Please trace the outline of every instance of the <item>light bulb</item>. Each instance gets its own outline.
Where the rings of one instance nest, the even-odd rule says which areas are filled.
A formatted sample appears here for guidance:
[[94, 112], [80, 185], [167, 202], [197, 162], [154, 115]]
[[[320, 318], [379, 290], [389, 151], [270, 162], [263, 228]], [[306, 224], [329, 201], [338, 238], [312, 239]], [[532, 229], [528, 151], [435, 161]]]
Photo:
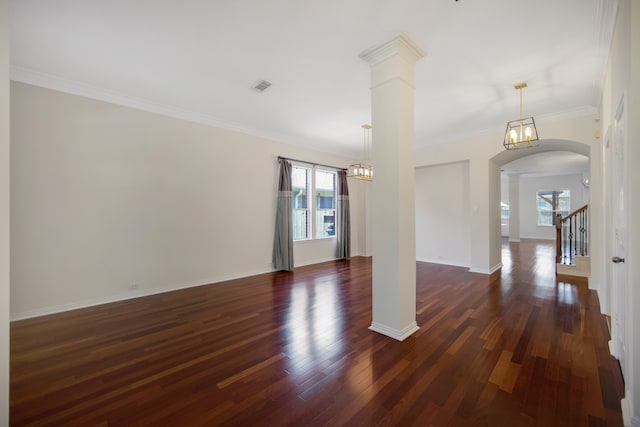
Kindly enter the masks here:
[[514, 144], [517, 140], [517, 132], [513, 129], [512, 128], [510, 132], [510, 136], [512, 140], [513, 143], [514, 141]]

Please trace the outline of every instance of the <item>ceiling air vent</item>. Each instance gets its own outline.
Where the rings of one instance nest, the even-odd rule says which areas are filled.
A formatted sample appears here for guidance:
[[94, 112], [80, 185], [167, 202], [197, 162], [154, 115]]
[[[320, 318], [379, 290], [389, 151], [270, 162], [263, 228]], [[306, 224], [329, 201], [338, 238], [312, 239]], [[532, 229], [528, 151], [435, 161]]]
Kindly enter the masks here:
[[269, 88], [269, 87], [273, 84], [265, 80], [260, 80], [260, 81], [256, 83], [253, 87], [253, 89], [258, 90], [256, 91], [262, 92]]

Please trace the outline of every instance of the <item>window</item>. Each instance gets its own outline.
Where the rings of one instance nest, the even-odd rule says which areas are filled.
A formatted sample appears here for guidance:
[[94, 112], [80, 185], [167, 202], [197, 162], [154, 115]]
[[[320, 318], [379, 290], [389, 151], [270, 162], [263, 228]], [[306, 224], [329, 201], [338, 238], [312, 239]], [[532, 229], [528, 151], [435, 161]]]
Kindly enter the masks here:
[[335, 235], [336, 183], [336, 173], [319, 170], [315, 170], [315, 208], [316, 214], [315, 237], [318, 238], [330, 237]]
[[296, 166], [292, 166], [293, 227], [293, 236], [294, 240], [316, 239], [330, 237], [335, 235], [336, 184], [336, 176], [335, 172]]
[[564, 217], [568, 215], [570, 211], [570, 190], [547, 190], [543, 191], [538, 191], [536, 200], [538, 216], [538, 226], [551, 226], [555, 225], [555, 217], [556, 213], [560, 213]]
[[293, 215], [292, 219], [293, 227], [293, 240], [303, 240], [309, 238], [309, 187], [310, 178], [309, 169], [297, 167], [292, 167], [292, 187], [293, 209]]
[[509, 203], [504, 201], [501, 201], [501, 219], [503, 224], [504, 224], [508, 223], [510, 210], [509, 209]]

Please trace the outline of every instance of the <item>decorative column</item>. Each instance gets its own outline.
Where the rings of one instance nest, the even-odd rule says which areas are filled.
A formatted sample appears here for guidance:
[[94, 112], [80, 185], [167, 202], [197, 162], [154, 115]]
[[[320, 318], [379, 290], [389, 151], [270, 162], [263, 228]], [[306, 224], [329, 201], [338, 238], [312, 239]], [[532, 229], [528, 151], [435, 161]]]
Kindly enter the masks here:
[[359, 55], [371, 66], [372, 126], [372, 160], [374, 175], [372, 190], [373, 318], [370, 329], [401, 341], [415, 332], [418, 328], [416, 320], [416, 273], [414, 163], [414, 70], [416, 61], [426, 55], [406, 34], [402, 33], [387, 42], [367, 50]]
[[518, 174], [509, 175], [509, 242], [520, 242], [520, 217], [519, 210], [520, 202], [519, 204], [520, 177]]

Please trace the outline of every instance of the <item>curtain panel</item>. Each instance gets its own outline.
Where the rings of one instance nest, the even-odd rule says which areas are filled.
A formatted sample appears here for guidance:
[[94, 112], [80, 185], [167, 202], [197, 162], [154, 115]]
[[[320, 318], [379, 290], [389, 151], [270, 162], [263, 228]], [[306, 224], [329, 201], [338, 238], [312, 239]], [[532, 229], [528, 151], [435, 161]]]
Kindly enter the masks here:
[[291, 162], [281, 159], [280, 161], [278, 190], [277, 195], [277, 207], [272, 260], [275, 270], [292, 270], [294, 266], [293, 253], [293, 237], [292, 214], [293, 201], [292, 196]]
[[337, 172], [337, 204], [336, 215], [337, 231], [336, 235], [337, 241], [337, 252], [336, 257], [339, 259], [349, 258], [351, 246], [350, 238], [351, 234], [350, 215], [350, 208], [349, 195], [346, 171], [341, 170]]

